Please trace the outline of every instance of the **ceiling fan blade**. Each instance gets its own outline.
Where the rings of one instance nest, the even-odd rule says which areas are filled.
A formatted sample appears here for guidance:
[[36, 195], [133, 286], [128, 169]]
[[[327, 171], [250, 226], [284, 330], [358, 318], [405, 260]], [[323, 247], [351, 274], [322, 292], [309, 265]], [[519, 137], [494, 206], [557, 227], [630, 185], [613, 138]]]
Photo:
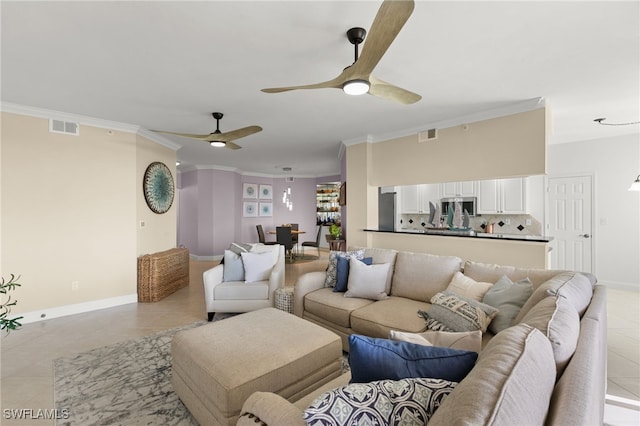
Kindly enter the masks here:
[[418, 102], [421, 98], [421, 96], [409, 91], [385, 82], [371, 75], [369, 79], [371, 86], [369, 90], [369, 94], [386, 99], [395, 101], [404, 104], [412, 104]]
[[260, 126], [249, 126], [243, 128], [223, 133], [215, 136], [217, 140], [222, 140], [228, 142], [248, 136], [259, 132], [263, 130]]
[[415, 5], [413, 0], [385, 0], [378, 11], [369, 31], [360, 55], [356, 63], [352, 66], [354, 73], [358, 76], [368, 76], [373, 70], [405, 24], [412, 13]]
[[225, 149], [226, 148], [234, 150], [241, 149], [242, 147], [232, 142], [228, 141], [227, 141], [225, 145]]
[[152, 130], [152, 131], [160, 133], [169, 134], [194, 139], [207, 141], [212, 139], [212, 136], [216, 133], [212, 133], [203, 135], [198, 134], [178, 133], [159, 130]]
[[314, 84], [295, 86], [272, 88], [261, 89], [262, 92], [269, 93], [278, 93], [288, 91], [303, 89], [335, 88], [341, 88], [345, 81], [347, 81], [346, 70], [337, 77], [331, 80], [320, 83]]

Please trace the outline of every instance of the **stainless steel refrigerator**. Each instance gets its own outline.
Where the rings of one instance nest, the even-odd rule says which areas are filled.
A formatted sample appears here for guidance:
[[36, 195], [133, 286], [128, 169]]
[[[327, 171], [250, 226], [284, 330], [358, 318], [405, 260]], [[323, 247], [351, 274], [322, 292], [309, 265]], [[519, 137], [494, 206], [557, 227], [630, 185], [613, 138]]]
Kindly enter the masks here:
[[396, 192], [388, 192], [382, 193], [379, 188], [378, 201], [378, 211], [379, 221], [378, 230], [383, 231], [395, 231], [396, 199]]

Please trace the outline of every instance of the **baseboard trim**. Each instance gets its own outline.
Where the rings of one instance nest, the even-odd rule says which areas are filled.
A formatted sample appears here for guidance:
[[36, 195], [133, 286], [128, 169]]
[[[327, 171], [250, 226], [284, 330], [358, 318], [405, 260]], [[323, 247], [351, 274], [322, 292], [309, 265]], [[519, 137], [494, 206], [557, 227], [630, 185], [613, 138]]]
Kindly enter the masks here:
[[86, 302], [50, 308], [46, 308], [42, 310], [29, 312], [17, 315], [23, 317], [19, 322], [23, 324], [31, 323], [55, 318], [98, 310], [127, 304], [136, 303], [138, 302], [137, 294], [129, 294], [131, 295], [120, 296]]
[[190, 259], [198, 261], [217, 261], [222, 260], [224, 256], [223, 255], [207, 256], [202, 256], [191, 254], [190, 255]]
[[603, 284], [607, 287], [613, 289], [638, 292], [640, 291], [640, 286], [637, 284], [623, 282], [603, 281], [605, 282], [599, 281], [598, 284]]

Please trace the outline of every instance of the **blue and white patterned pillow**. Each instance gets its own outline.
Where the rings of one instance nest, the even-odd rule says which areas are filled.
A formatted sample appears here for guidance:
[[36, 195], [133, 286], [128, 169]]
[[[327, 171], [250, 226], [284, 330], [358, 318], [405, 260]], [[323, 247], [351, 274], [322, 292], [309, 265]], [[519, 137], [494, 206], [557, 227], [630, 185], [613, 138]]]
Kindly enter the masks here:
[[337, 257], [343, 257], [347, 258], [352, 257], [361, 261], [364, 257], [365, 249], [359, 249], [357, 250], [344, 252], [338, 251], [330, 251], [329, 257], [329, 261], [326, 273], [326, 279], [325, 277], [324, 287], [333, 287], [336, 285], [337, 277]]
[[304, 412], [304, 420], [311, 426], [317, 426], [330, 424], [349, 425], [389, 425], [426, 424], [445, 398], [452, 392], [457, 383], [439, 379], [423, 378], [410, 378], [396, 381], [390, 380], [384, 380], [365, 383], [355, 383], [326, 392], [316, 398]]

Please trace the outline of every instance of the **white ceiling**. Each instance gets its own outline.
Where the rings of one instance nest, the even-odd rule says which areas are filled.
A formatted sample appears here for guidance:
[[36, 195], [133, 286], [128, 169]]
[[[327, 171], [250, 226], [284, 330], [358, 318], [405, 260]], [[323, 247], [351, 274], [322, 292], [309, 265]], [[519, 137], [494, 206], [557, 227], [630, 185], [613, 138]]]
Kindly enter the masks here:
[[592, 119], [606, 116], [608, 123], [640, 121], [640, 9], [638, 1], [501, 2], [418, 1], [411, 17], [372, 74], [377, 77], [423, 96], [420, 102], [406, 106], [370, 96], [350, 97], [335, 89], [306, 90], [275, 94], [262, 93], [261, 88], [316, 83], [332, 79], [353, 61], [354, 51], [344, 32], [353, 26], [369, 29], [381, 1], [241, 1], [35, 2], [1, 1], [2, 34], [2, 101], [174, 132], [209, 133], [216, 129], [210, 112], [224, 112], [220, 125], [223, 132], [251, 125], [263, 126], [263, 132], [235, 141], [243, 150], [214, 149], [204, 142], [176, 137], [168, 138], [182, 147], [176, 153], [183, 167], [225, 166], [245, 172], [279, 175], [283, 166], [293, 167], [293, 176], [319, 176], [339, 173], [340, 142], [398, 134], [408, 129], [418, 130], [488, 110], [504, 110], [530, 99], [543, 97], [553, 113], [552, 144], [637, 133], [640, 126], [599, 126]]

